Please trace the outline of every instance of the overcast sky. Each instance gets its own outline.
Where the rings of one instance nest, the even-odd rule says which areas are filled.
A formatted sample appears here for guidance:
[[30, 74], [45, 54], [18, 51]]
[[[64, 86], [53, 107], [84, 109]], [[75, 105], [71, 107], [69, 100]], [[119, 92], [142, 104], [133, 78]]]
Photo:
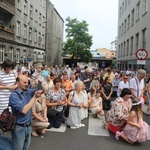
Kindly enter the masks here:
[[100, 48], [104, 48], [111, 49], [111, 42], [114, 41], [117, 35], [118, 14], [118, 0], [50, 0], [53, 5], [60, 15], [64, 20], [69, 16], [72, 19], [77, 18], [78, 21], [82, 21], [85, 20], [89, 25], [89, 34], [93, 36], [93, 44], [91, 48], [92, 49]]

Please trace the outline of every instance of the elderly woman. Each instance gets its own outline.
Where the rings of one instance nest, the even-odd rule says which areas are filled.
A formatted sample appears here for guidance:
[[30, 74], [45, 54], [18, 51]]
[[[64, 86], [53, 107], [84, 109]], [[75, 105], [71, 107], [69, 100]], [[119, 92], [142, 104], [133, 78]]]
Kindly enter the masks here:
[[121, 93], [120, 97], [117, 98], [113, 103], [111, 109], [107, 112], [106, 116], [107, 120], [107, 122], [104, 121], [104, 127], [106, 127], [107, 126], [109, 130], [115, 134], [117, 132], [115, 131], [120, 131], [120, 130], [125, 124], [130, 111], [132, 106], [132, 100], [130, 99], [131, 95], [131, 93], [130, 89], [126, 88], [124, 88]]
[[[32, 108], [32, 114], [33, 118], [32, 123], [32, 136], [33, 136], [37, 137], [39, 134], [43, 134], [42, 135], [45, 133], [45, 129], [49, 126], [48, 118], [47, 117], [47, 113], [46, 98], [44, 92], [35, 102]], [[31, 88], [37, 88], [37, 83], [36, 83], [32, 85]]]
[[16, 79], [17, 75], [16, 72], [15, 72], [12, 70], [14, 66], [13, 62], [11, 60], [7, 59], [3, 62], [2, 67], [3, 68], [0, 72], [0, 115], [1, 115], [4, 109], [8, 107], [9, 99], [9, 97], [12, 91], [16, 89], [18, 85], [14, 84], [16, 83]]
[[47, 114], [50, 124], [48, 128], [49, 130], [51, 127], [58, 128], [62, 125], [61, 124], [63, 116], [63, 106], [66, 105], [67, 101], [66, 100], [65, 91], [61, 88], [62, 84], [62, 79], [58, 77], [56, 77], [53, 81], [54, 87], [48, 91], [47, 95], [46, 98], [47, 96], [47, 101], [46, 103], [48, 108], [48, 112]]
[[84, 127], [85, 125], [81, 123], [81, 108], [83, 108], [84, 98], [82, 91], [83, 86], [83, 82], [81, 81], [77, 81], [75, 84], [75, 90], [70, 92], [68, 100], [68, 104], [70, 107], [69, 111], [69, 115], [67, 119], [67, 125], [69, 125], [71, 129], [76, 129], [80, 127]]

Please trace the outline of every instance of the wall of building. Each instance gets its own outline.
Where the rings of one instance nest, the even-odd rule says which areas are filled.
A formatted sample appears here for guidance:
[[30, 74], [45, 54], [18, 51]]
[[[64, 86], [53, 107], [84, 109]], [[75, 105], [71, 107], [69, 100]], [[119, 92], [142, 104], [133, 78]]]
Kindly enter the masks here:
[[51, 66], [62, 64], [62, 55], [61, 57], [62, 51], [63, 38], [64, 26], [64, 22], [62, 18], [54, 7], [52, 3], [49, 1], [47, 1], [47, 20], [46, 35], [46, 61], [48, 65], [53, 65]]
[[[121, 69], [126, 69], [129, 67], [133, 69], [147, 67], [145, 68], [150, 68], [150, 41], [149, 43], [150, 35], [150, 24], [148, 20], [149, 20], [150, 16], [150, 1], [145, 0], [139, 1], [141, 0], [119, 0], [119, 6], [118, 11], [119, 9], [118, 16], [118, 31], [117, 50], [117, 60], [118, 68]], [[138, 49], [145, 49], [148, 51], [149, 55], [145, 65], [139, 64], [137, 64], [137, 59], [135, 54]]]

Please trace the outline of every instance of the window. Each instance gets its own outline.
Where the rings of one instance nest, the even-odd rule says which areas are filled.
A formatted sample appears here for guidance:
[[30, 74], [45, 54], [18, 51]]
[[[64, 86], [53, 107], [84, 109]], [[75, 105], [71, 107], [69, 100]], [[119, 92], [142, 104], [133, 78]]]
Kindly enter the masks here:
[[139, 20], [140, 16], [140, 1], [139, 1], [136, 7], [136, 20]]
[[134, 8], [132, 11], [132, 15], [131, 18], [132, 16], [131, 21], [131, 26], [135, 25], [134, 24]]
[[121, 35], [123, 35], [123, 24], [122, 22], [122, 26], [121, 29], [122, 27]]
[[4, 19], [1, 15], [0, 18], [0, 26], [4, 26]]
[[37, 31], [35, 29], [34, 36], [34, 42], [37, 43]]
[[42, 34], [42, 44], [43, 46], [45, 41], [44, 38], [44, 34]]
[[130, 50], [130, 55], [134, 54], [133, 53], [133, 37], [131, 37], [131, 41]]
[[27, 25], [24, 24], [23, 31], [23, 38], [26, 39], [27, 39]]
[[21, 4], [20, 0], [17, 0], [17, 9], [20, 10], [21, 10]]
[[122, 13], [121, 8], [120, 6], [120, 11], [119, 16], [121, 19], [121, 11]]
[[146, 29], [142, 30], [142, 45], [145, 50], [146, 48]]
[[127, 8], [127, 0], [125, 0], [125, 11]]
[[42, 38], [41, 37], [41, 33], [39, 31], [38, 43], [39, 44], [41, 44]]
[[138, 50], [139, 42], [139, 33], [137, 33], [136, 36], [135, 46], [136, 46], [135, 50]]
[[29, 40], [32, 41], [32, 28], [29, 28]]
[[16, 54], [16, 63], [19, 63], [20, 61], [20, 49], [17, 49]]
[[124, 45], [123, 56], [127, 55], [126, 54], [126, 42], [124, 42]]
[[6, 46], [0, 45], [0, 63], [3, 63], [4, 59], [4, 55], [5, 47]]
[[128, 23], [127, 28], [129, 31], [130, 27], [130, 15], [128, 15]]
[[41, 13], [39, 13], [39, 22], [40, 24], [39, 25], [41, 26], [41, 18], [42, 20], [41, 16], [42, 18]]
[[17, 36], [21, 36], [21, 25], [19, 21], [17, 21], [17, 30], [16, 28], [17, 31], [16, 32]]
[[148, 0], [143, 0], [143, 15], [146, 13], [148, 8], [147, 9], [148, 5]]
[[122, 4], [122, 16], [124, 13], [124, 1]]
[[33, 7], [34, 6], [30, 5], [30, 18], [33, 19]]
[[123, 55], [123, 44], [121, 44], [121, 56], [120, 57], [124, 56]]
[[127, 47], [126, 56], [130, 55], [129, 54], [129, 38], [127, 41]]
[[126, 20], [125, 18], [124, 25], [124, 34], [126, 31]]
[[39, 10], [35, 9], [35, 20], [37, 23], [38, 19], [38, 11]]
[[119, 59], [120, 56], [120, 46], [119, 44], [118, 56]]
[[24, 0], [24, 14], [28, 15], [27, 14], [28, 10], [27, 9], [27, 0]]
[[34, 52], [34, 62], [38, 61], [37, 60], [37, 52]]
[[13, 61], [15, 60], [12, 58], [14, 58], [13, 55], [14, 48], [13, 47], [9, 47], [9, 49], [8, 58]]

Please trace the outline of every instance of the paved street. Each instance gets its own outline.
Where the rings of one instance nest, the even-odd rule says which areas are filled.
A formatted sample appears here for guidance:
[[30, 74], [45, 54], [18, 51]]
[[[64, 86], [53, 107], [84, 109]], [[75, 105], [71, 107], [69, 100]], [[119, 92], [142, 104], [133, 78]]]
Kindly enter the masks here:
[[[82, 122], [86, 125], [86, 127], [73, 130], [69, 128], [68, 127], [64, 133], [56, 132], [51, 132], [47, 131], [44, 137], [44, 139], [32, 137], [31, 143], [30, 146], [30, 150], [101, 150], [117, 150], [115, 149], [122, 150], [148, 150], [150, 146], [150, 140], [144, 143], [136, 143], [133, 145], [131, 145], [122, 140], [117, 141], [116, 139], [115, 141], [114, 135], [110, 133], [110, 137], [96, 136], [92, 136], [87, 134], [88, 132], [88, 119], [87, 119]], [[150, 126], [150, 117], [148, 117], [144, 115], [144, 119]]]

